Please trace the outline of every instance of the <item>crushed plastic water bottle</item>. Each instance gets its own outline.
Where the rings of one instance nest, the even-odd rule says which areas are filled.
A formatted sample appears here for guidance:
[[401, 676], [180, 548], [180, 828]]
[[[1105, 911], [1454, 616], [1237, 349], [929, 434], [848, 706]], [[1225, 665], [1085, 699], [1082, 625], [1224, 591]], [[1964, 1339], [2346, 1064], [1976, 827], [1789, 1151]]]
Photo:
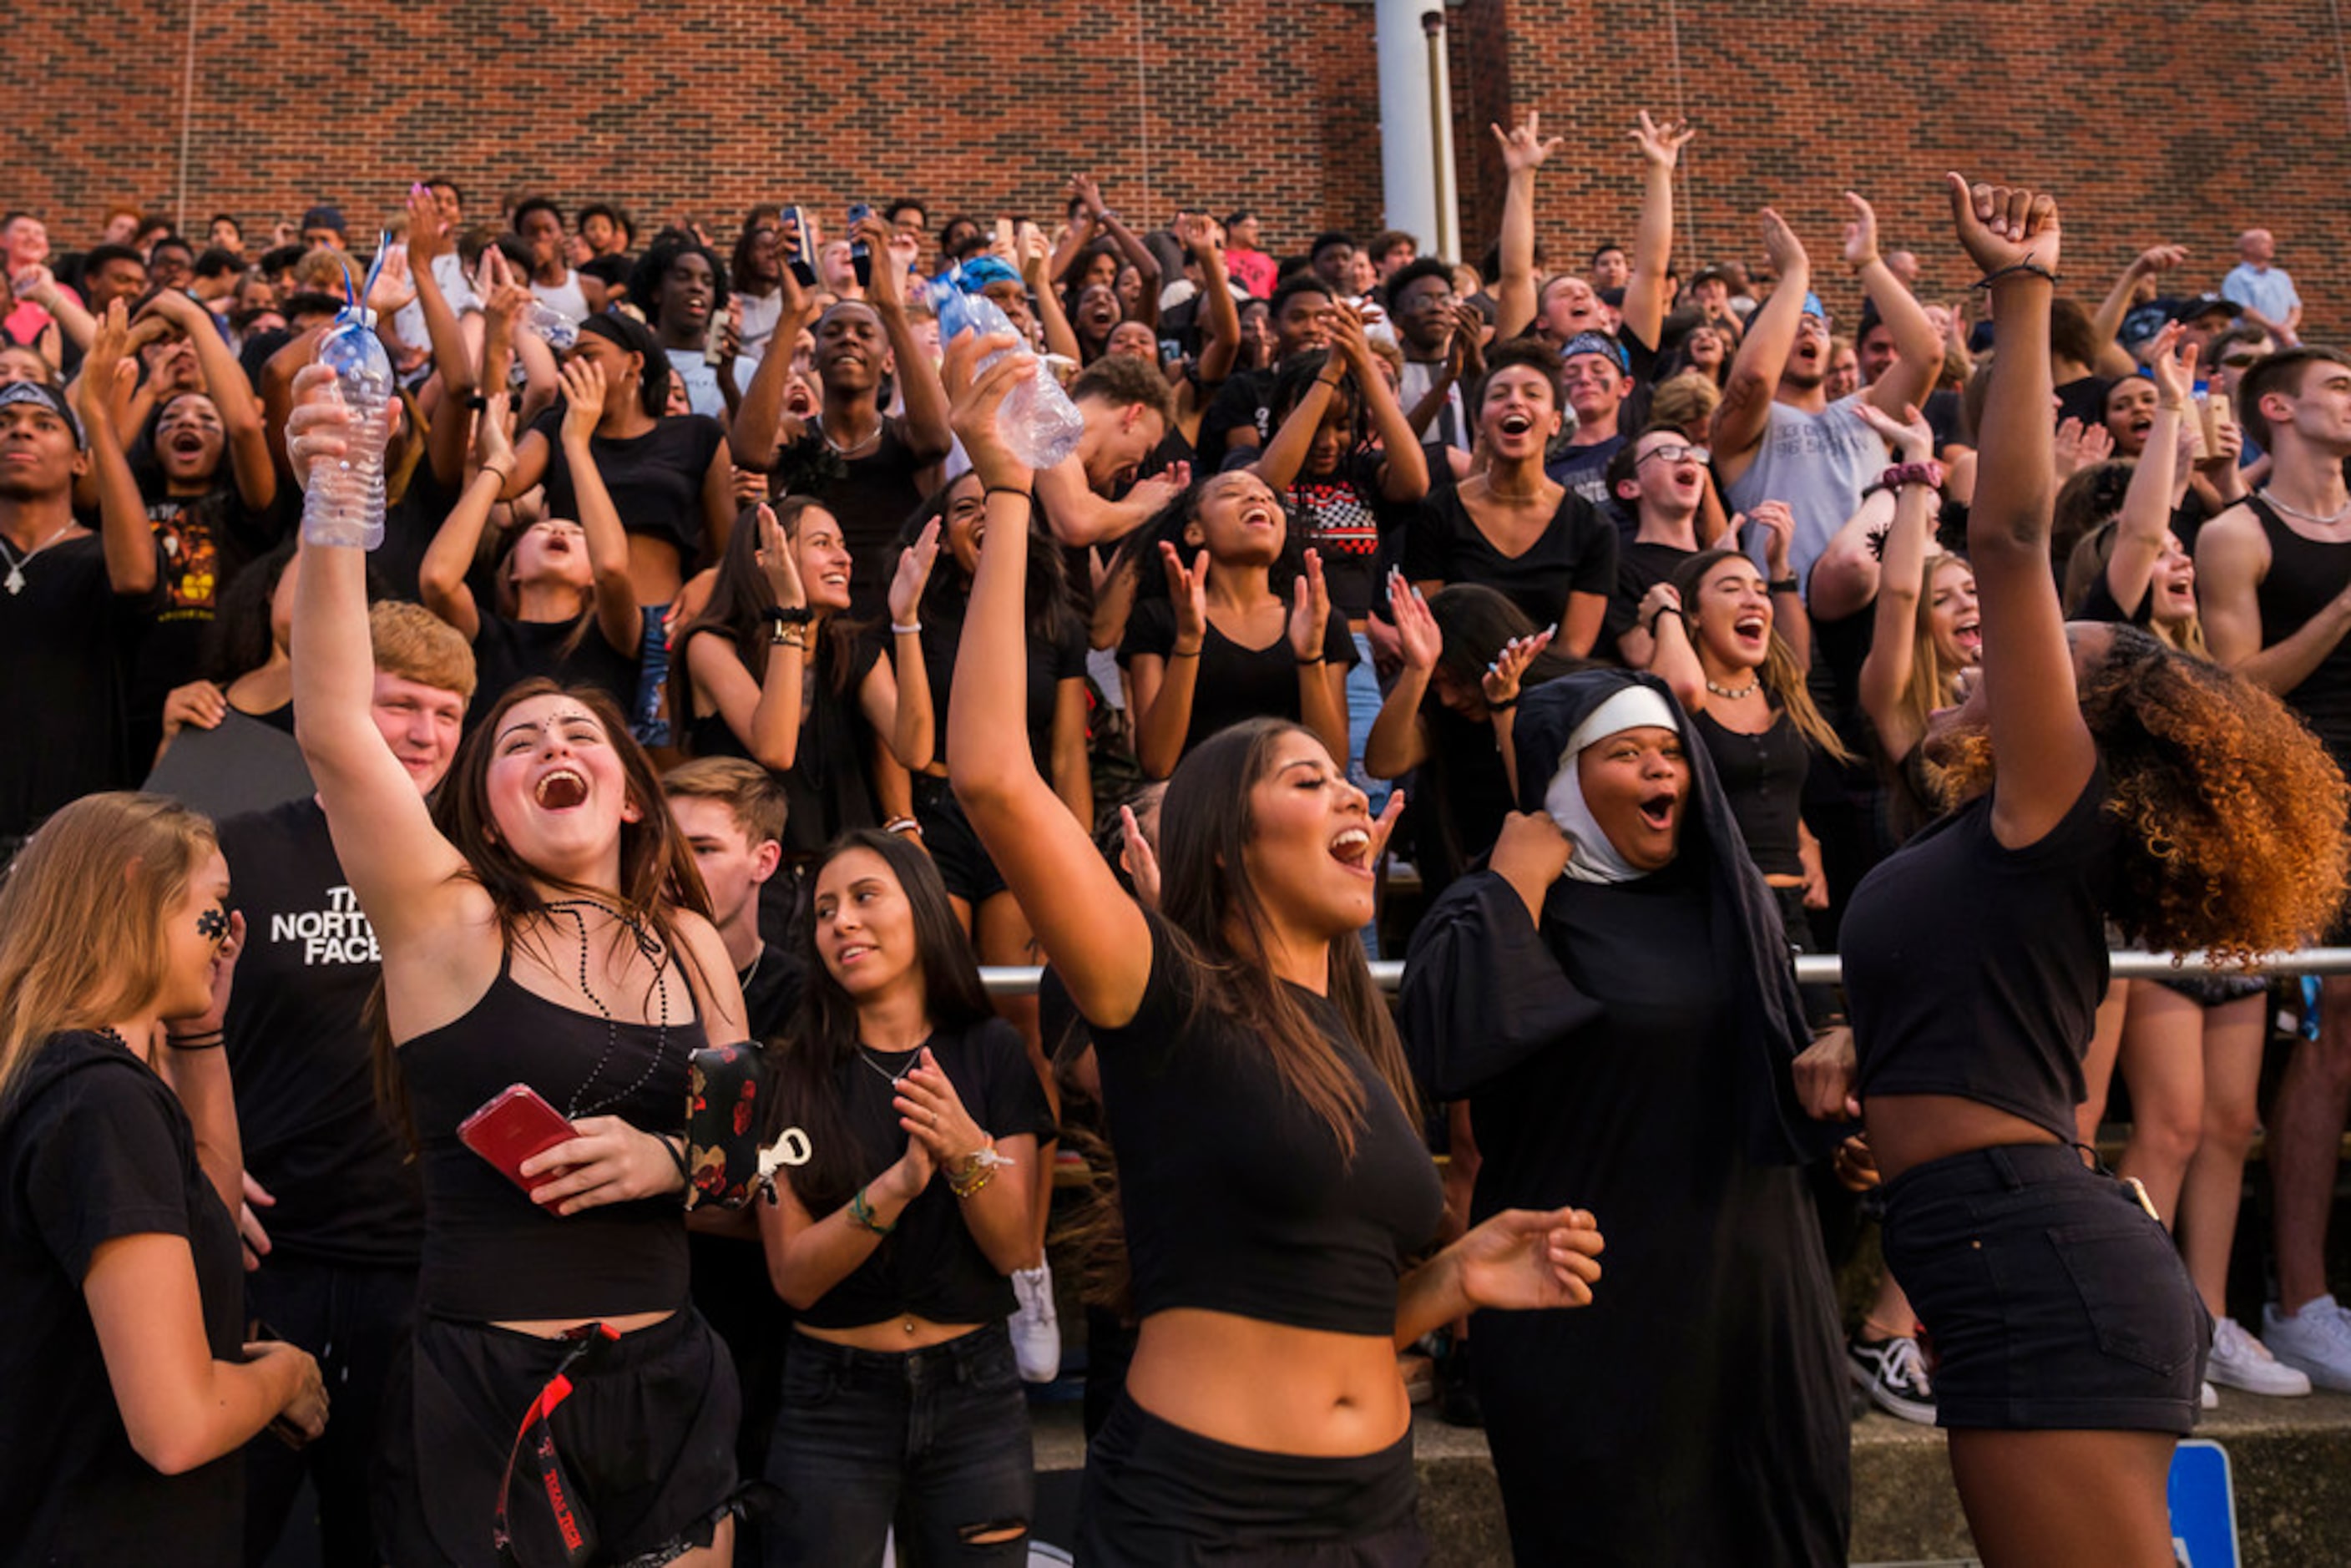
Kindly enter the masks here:
[[[316, 360], [335, 372], [340, 397], [354, 416], [342, 457], [313, 464], [301, 521], [301, 538], [305, 544], [375, 549], [383, 540], [385, 503], [384, 459], [392, 410], [396, 405], [396, 379], [390, 361], [376, 333], [376, 315], [350, 293], [347, 278], [347, 303], [319, 341]], [[371, 287], [391, 242], [388, 234], [381, 240], [366, 282]]]
[[[1083, 431], [1082, 417], [1049, 368], [1040, 364], [1037, 373], [1012, 387], [998, 413], [998, 430], [1011, 452], [1032, 470], [1051, 467], [1074, 454]], [[944, 343], [968, 329], [978, 337], [1018, 332], [998, 305], [977, 291], [967, 292], [960, 264], [933, 282], [930, 288]], [[975, 369], [981, 371], [1006, 354], [1035, 355], [1023, 338], [1018, 346], [988, 354]]]
[[561, 353], [574, 347], [578, 338], [578, 326], [570, 318], [540, 300], [534, 299], [522, 319], [525, 329], [544, 340], [554, 352]]

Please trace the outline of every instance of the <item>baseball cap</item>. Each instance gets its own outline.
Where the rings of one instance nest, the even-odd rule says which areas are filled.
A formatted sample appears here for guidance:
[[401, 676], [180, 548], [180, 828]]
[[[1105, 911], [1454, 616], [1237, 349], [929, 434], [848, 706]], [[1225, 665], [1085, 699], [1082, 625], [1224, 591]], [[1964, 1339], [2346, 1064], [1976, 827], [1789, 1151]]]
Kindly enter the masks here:
[[339, 208], [324, 204], [306, 209], [299, 226], [304, 231], [325, 228], [341, 235], [348, 235], [348, 226]]

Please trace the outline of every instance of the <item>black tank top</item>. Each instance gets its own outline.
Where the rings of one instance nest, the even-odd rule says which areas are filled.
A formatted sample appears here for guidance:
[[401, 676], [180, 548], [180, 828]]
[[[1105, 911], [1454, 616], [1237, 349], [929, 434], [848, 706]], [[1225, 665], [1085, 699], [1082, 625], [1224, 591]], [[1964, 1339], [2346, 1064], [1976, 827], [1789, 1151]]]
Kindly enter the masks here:
[[1698, 733], [1714, 763], [1728, 803], [1745, 840], [1750, 858], [1765, 875], [1802, 875], [1802, 868], [1799, 850], [1799, 818], [1811, 750], [1784, 708], [1774, 707], [1774, 721], [1763, 733], [1749, 734], [1727, 728], [1704, 709], [1695, 716]]
[[2101, 764], [2062, 821], [2034, 844], [2010, 850], [1994, 836], [1988, 792], [1930, 825], [1863, 879], [1839, 927], [1845, 986], [1855, 1037], [1861, 1095], [1931, 1093], [1963, 1096], [2022, 1116], [2069, 1143], [2074, 1138], [2074, 1110], [2085, 1092], [2081, 1061], [2110, 971], [2103, 921], [2124, 829], [2105, 809], [2109, 788]]
[[541, 1207], [457, 1138], [458, 1124], [513, 1082], [528, 1083], [558, 1110], [576, 1117], [611, 1113], [651, 1133], [679, 1133], [684, 1128], [689, 1054], [707, 1042], [704, 1028], [692, 1015], [663, 1030], [653, 1025], [608, 1022], [536, 996], [511, 977], [509, 956], [491, 987], [465, 1016], [407, 1041], [398, 1051], [419, 1139], [426, 1218], [419, 1301], [427, 1313], [465, 1321], [593, 1318], [678, 1309], [687, 1302], [688, 1251], [681, 1199], [675, 1195], [600, 1207], [564, 1218]]
[[[2351, 584], [2351, 541], [2332, 543], [2311, 540], [2294, 530], [2269, 503], [2255, 496], [2245, 502], [2260, 523], [2270, 548], [2272, 564], [2256, 590], [2262, 646], [2268, 647], [2286, 639], [2320, 613]], [[2301, 716], [2339, 764], [2351, 764], [2351, 637], [2337, 643], [2303, 681], [2283, 695], [2285, 703]]]

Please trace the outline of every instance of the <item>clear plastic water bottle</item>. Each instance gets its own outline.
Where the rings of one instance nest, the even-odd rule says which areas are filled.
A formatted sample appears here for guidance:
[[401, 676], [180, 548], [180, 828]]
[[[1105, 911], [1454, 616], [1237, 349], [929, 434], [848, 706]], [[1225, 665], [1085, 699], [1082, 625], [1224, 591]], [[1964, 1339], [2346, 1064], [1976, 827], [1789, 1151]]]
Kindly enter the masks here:
[[570, 318], [540, 300], [534, 299], [523, 317], [525, 329], [544, 340], [554, 352], [561, 353], [575, 346], [578, 336], [578, 326]]
[[[1041, 364], [1035, 374], [1012, 387], [998, 413], [998, 431], [1014, 455], [1033, 470], [1054, 466], [1075, 452], [1083, 430], [1082, 417], [1049, 368]], [[964, 292], [959, 266], [933, 282], [931, 291], [944, 344], [968, 329], [977, 337], [1018, 332], [1001, 308], [982, 294]], [[1024, 338], [1016, 347], [993, 352], [978, 361], [975, 374], [1007, 354], [1034, 354]]]
[[[396, 381], [392, 364], [377, 335], [375, 313], [350, 298], [318, 345], [317, 361], [335, 371], [340, 399], [354, 416], [342, 457], [313, 464], [301, 521], [301, 537], [305, 544], [376, 549], [383, 538], [385, 508], [385, 456], [392, 410], [396, 405]], [[368, 277], [371, 286], [388, 244], [388, 235]]]

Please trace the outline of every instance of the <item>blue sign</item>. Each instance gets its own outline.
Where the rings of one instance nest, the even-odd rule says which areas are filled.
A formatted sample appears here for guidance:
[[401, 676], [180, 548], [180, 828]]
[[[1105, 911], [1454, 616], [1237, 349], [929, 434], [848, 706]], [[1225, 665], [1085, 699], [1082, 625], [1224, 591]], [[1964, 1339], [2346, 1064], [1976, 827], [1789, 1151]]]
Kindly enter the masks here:
[[2168, 1478], [2168, 1500], [2175, 1554], [2181, 1568], [2238, 1568], [2240, 1559], [2231, 1465], [2226, 1450], [2211, 1439], [2183, 1439], [2177, 1448]]

